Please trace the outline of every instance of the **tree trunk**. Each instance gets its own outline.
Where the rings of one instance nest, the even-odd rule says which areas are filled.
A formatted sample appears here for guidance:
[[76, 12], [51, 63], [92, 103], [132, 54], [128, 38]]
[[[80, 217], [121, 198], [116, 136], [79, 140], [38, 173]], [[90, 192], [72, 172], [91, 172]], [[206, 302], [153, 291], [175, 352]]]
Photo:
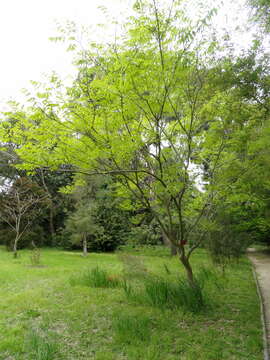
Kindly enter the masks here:
[[171, 252], [171, 256], [173, 256], [177, 255], [177, 248], [168, 238], [164, 231], [162, 231], [162, 236], [163, 242], [165, 246], [170, 247]]
[[193, 287], [194, 285], [194, 280], [193, 271], [190, 263], [188, 258], [185, 254], [184, 249], [180, 252], [179, 258], [184, 267], [186, 271], [187, 278], [189, 282]]
[[17, 248], [18, 239], [16, 235], [15, 241], [14, 239], [13, 252], [13, 257], [16, 259], [18, 257]]
[[55, 233], [54, 221], [53, 216], [53, 206], [51, 203], [49, 210], [49, 225], [51, 237], [53, 238], [53, 236]]
[[83, 236], [83, 256], [87, 256], [88, 255], [87, 244], [87, 238], [85, 234]]
[[173, 244], [171, 242], [170, 246], [171, 252], [171, 256], [176, 256], [177, 254], [177, 247]]

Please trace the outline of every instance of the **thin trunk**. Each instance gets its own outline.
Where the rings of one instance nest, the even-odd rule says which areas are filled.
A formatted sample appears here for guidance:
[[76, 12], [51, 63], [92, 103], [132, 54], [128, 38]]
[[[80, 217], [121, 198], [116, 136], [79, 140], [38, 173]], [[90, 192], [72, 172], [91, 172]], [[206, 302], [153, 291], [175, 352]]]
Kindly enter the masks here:
[[18, 257], [17, 246], [18, 241], [18, 237], [16, 234], [16, 237], [14, 241], [13, 250], [13, 257], [16, 259]]
[[165, 246], [170, 247], [171, 252], [171, 256], [176, 256], [177, 254], [177, 248], [168, 238], [164, 231], [162, 231], [162, 235], [163, 243]]
[[184, 248], [183, 250], [182, 248], [179, 257], [180, 260], [184, 267], [186, 271], [187, 278], [189, 282], [193, 287], [194, 284], [194, 280], [193, 271], [190, 263], [188, 258], [185, 254]]
[[177, 247], [173, 244], [171, 242], [170, 246], [171, 252], [171, 256], [176, 256], [177, 254]]
[[185, 246], [184, 244], [177, 245], [177, 242], [173, 236], [173, 242], [171, 239], [170, 242], [174, 248], [179, 255], [179, 259], [185, 269], [188, 281], [192, 287], [193, 285], [194, 287], [195, 283], [192, 267], [189, 260], [189, 256], [187, 256]]
[[87, 256], [88, 255], [87, 246], [87, 237], [84, 233], [83, 238], [83, 256]]
[[51, 204], [49, 210], [49, 225], [51, 237], [53, 237], [53, 236], [55, 233], [54, 221], [52, 220], [54, 220], [53, 217], [53, 204]]

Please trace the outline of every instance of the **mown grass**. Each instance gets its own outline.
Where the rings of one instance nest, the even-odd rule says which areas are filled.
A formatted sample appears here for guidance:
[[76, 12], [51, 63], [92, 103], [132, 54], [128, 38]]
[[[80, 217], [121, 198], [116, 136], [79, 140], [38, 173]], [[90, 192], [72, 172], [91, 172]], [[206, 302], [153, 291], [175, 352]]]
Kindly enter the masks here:
[[[153, 250], [127, 249], [129, 254], [140, 256], [140, 263], [144, 264], [146, 276], [131, 276], [127, 278], [123, 262], [117, 254], [91, 254], [85, 259], [79, 253], [48, 249], [42, 249], [41, 260], [44, 267], [30, 267], [30, 251], [24, 250], [20, 252], [20, 256], [16, 261], [4, 248], [0, 248], [0, 360], [28, 360], [32, 359], [69, 360], [91, 359], [98, 360], [201, 360], [214, 360], [263, 359], [259, 303], [249, 261], [243, 258], [226, 272], [225, 279], [213, 269], [205, 271], [212, 266], [204, 250], [199, 250], [192, 260], [198, 276], [204, 278], [203, 290], [207, 299], [207, 304], [198, 312], [187, 311], [186, 306], [160, 307], [148, 301], [136, 301], [127, 297], [122, 286], [110, 286], [112, 281], [127, 283], [137, 293], [145, 288], [145, 280], [154, 278], [169, 284], [176, 284], [183, 271], [176, 257], [171, 259], [166, 249], [158, 248]], [[105, 284], [97, 287], [93, 286], [91, 275], [98, 268], [102, 272], [96, 276], [101, 282], [105, 279]], [[90, 282], [78, 281], [83, 274], [90, 274]], [[150, 292], [160, 291], [152, 288]]]

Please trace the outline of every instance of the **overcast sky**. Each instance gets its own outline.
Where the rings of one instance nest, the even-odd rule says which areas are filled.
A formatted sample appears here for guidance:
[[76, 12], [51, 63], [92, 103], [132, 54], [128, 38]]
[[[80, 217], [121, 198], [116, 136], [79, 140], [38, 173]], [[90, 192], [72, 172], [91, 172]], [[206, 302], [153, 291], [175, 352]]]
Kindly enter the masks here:
[[[108, 25], [111, 16], [119, 17], [120, 9], [130, 4], [133, 0], [14, 0], [0, 0], [0, 40], [1, 44], [0, 65], [0, 110], [4, 109], [3, 105], [9, 98], [20, 99], [20, 93], [22, 88], [29, 88], [29, 80], [41, 80], [42, 74], [51, 72], [53, 69], [64, 78], [73, 73], [71, 54], [66, 52], [64, 44], [54, 43], [49, 41], [49, 37], [57, 35], [55, 21], [63, 23], [67, 20], [74, 20], [77, 24], [91, 25], [95, 27], [95, 24], [106, 22]], [[222, 26], [226, 27], [229, 23], [233, 23], [236, 13], [236, 3], [240, 4], [244, 0], [236, 0], [232, 2], [229, 0], [225, 0], [225, 4], [226, 11], [220, 14], [218, 23]], [[104, 5], [109, 9], [107, 18], [104, 18], [104, 14], [98, 8], [99, 5]]]

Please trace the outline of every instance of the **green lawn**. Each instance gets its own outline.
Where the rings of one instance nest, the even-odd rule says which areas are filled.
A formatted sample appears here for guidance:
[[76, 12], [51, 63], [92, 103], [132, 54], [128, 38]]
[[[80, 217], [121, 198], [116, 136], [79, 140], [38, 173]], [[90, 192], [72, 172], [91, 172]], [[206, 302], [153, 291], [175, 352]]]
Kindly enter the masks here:
[[[97, 266], [101, 269], [106, 269], [112, 278], [121, 279], [123, 265], [116, 254], [91, 254], [86, 258], [82, 258], [79, 253], [47, 249], [42, 250], [42, 262], [44, 267], [35, 268], [30, 266], [30, 251], [24, 250], [20, 252], [20, 256], [16, 261], [4, 248], [0, 248], [0, 359], [7, 360], [52, 360], [56, 359], [135, 360], [181, 360], [263, 359], [259, 303], [249, 261], [245, 258], [228, 270], [225, 278], [218, 281], [219, 286], [207, 284], [205, 290], [208, 295], [208, 303], [205, 309], [198, 313], [193, 313], [181, 308], [161, 308], [128, 298], [121, 287], [109, 288], [95, 288], [76, 281], [82, 273]], [[164, 248], [153, 251], [148, 249], [145, 256], [139, 252], [135, 253], [143, 262], [149, 274], [159, 274], [164, 278], [175, 278], [182, 269], [176, 258], [171, 259]], [[205, 252], [201, 249], [192, 258], [195, 269], [211, 265]], [[135, 288], [141, 288], [141, 278], [131, 277], [130, 284]]]

